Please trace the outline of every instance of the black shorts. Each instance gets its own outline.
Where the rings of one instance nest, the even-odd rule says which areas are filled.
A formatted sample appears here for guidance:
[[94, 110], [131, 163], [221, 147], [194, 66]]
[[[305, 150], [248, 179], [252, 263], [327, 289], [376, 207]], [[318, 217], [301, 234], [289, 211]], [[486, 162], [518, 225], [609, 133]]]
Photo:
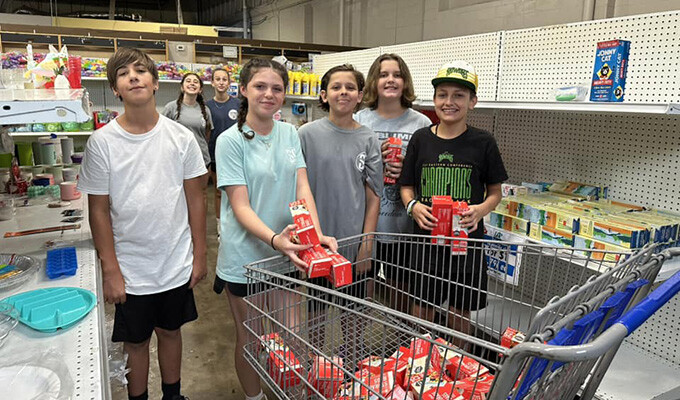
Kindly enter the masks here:
[[211, 161], [207, 166], [209, 170], [216, 173], [216, 163], [215, 161]]
[[446, 305], [462, 311], [474, 311], [486, 307], [488, 278], [487, 273], [487, 265], [481, 244], [477, 243], [475, 248], [468, 248], [466, 255], [456, 256], [451, 256], [451, 246], [425, 244], [418, 247], [411, 255], [412, 274], [409, 278], [408, 291], [413, 296], [416, 303], [421, 299], [437, 307]]
[[135, 295], [127, 294], [125, 303], [115, 305], [115, 315], [112, 342], [142, 343], [150, 338], [155, 328], [173, 331], [179, 329], [183, 324], [197, 319], [198, 315], [194, 299], [193, 290], [189, 288], [189, 281], [181, 286], [164, 292], [146, 295]]
[[[221, 294], [225, 288], [233, 295], [239, 297], [246, 297], [248, 294], [249, 286], [252, 286], [251, 290], [251, 294], [257, 293], [256, 284], [250, 284], [230, 282], [226, 281], [217, 276], [216, 275], [213, 286], [213, 291], [217, 294]], [[289, 278], [299, 279], [300, 272], [296, 270], [283, 274]], [[285, 286], [289, 284], [288, 282], [282, 282], [279, 280], [278, 284]]]
[[[375, 251], [376, 257], [374, 261], [372, 270], [376, 279], [384, 279], [390, 282], [404, 282], [408, 276], [409, 255], [412, 244], [408, 243], [386, 242], [376, 241], [376, 247]], [[380, 274], [382, 270], [382, 275]]]

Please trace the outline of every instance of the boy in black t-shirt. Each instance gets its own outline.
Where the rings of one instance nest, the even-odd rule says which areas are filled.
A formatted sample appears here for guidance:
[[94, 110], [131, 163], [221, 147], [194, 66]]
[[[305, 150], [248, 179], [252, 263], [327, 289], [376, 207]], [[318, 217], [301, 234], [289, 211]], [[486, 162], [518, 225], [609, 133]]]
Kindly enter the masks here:
[[[408, 213], [414, 220], [416, 234], [430, 235], [438, 220], [432, 215], [431, 198], [435, 195], [449, 196], [455, 201], [466, 201], [470, 209], [462, 214], [461, 226], [469, 231], [469, 238], [482, 239], [484, 234], [483, 217], [495, 209], [501, 198], [501, 183], [508, 178], [496, 141], [490, 133], [467, 125], [467, 114], [476, 106], [477, 77], [474, 67], [465, 62], [459, 61], [443, 66], [432, 81], [434, 88], [434, 108], [440, 122], [415, 132], [408, 146], [399, 183], [401, 187], [401, 196]], [[428, 238], [420, 243], [411, 258], [411, 294], [416, 298], [411, 311], [413, 315], [432, 321], [435, 317], [435, 310], [439, 309], [447, 314], [447, 324], [454, 329], [469, 333], [469, 312], [485, 307], [487, 282], [486, 267], [481, 242], [467, 242], [467, 254], [458, 256], [451, 254], [451, 246], [431, 244]]]

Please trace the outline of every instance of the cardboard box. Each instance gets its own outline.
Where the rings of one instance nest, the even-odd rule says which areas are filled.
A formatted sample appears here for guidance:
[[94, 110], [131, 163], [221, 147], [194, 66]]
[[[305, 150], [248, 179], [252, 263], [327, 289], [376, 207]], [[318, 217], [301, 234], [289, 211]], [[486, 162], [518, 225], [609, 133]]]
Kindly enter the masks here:
[[[576, 253], [589, 258], [600, 261], [617, 262], [620, 260], [622, 254], [630, 252], [630, 249], [603, 242], [587, 237], [580, 235], [574, 235], [574, 246]], [[595, 251], [596, 250], [612, 251], [617, 253], [607, 253]], [[591, 251], [582, 251], [582, 249], [589, 250]]]
[[[387, 156], [384, 160], [385, 163], [396, 162], [400, 162], [398, 157], [402, 152], [402, 138], [390, 137], [388, 139], [388, 146], [389, 152]], [[384, 176], [384, 183], [391, 184], [397, 183], [394, 178]]]
[[443, 385], [431, 388], [423, 394], [421, 400], [468, 400], [468, 399], [460, 395], [452, 382], [448, 382]]
[[518, 330], [508, 327], [504, 332], [501, 338], [500, 344], [501, 346], [509, 349], [523, 342], [524, 342], [526, 335]]
[[405, 391], [402, 387], [398, 386], [396, 386], [393, 391], [389, 394], [386, 400], [415, 400], [412, 393], [410, 392]]
[[590, 100], [594, 102], [622, 102], [624, 99], [626, 78], [630, 45], [630, 41], [622, 40], [611, 40], [613, 41], [599, 42], [597, 45], [597, 49], [591, 88]]
[[289, 203], [289, 207], [295, 224], [297, 226], [296, 233], [298, 243], [305, 245], [309, 244], [314, 245], [320, 244], [319, 238], [314, 225], [313, 220], [304, 199]]
[[[386, 396], [391, 392], [392, 392], [396, 385], [394, 375], [391, 371], [386, 371], [382, 374], [374, 374], [366, 370], [362, 370], [354, 374], [355, 378], [363, 383], [374, 391], [378, 393], [382, 396]], [[355, 382], [352, 386], [352, 392], [356, 396], [371, 396], [372, 392], [362, 385]]]
[[448, 244], [450, 240], [445, 240], [444, 237], [448, 237], [452, 235], [453, 201], [450, 196], [432, 196], [432, 215], [438, 219], [437, 225], [431, 232], [432, 237], [431, 242], [440, 245]]
[[541, 226], [541, 241], [556, 246], [568, 247], [572, 247], [574, 242], [574, 236], [573, 234], [557, 230], [546, 226]]
[[528, 194], [528, 188], [524, 187], [525, 186], [504, 183], [503, 182], [501, 186], [502, 192], [502, 197], [506, 197], [520, 195], [524, 195]]
[[465, 400], [486, 400], [489, 393], [495, 377], [488, 373], [475, 378], [465, 379], [455, 384], [456, 391], [460, 393]]
[[[344, 372], [339, 368], [343, 366], [343, 360], [339, 357], [334, 357], [329, 360], [328, 358], [314, 355], [312, 369], [310, 370], [308, 379], [312, 386], [322, 394], [326, 398], [332, 398], [338, 391], [344, 380]], [[310, 396], [312, 393], [310, 389]]]
[[325, 249], [327, 254], [331, 257], [331, 267], [330, 274], [327, 278], [335, 289], [351, 284], [353, 281], [351, 262], [341, 255], [333, 252], [329, 249]]
[[307, 265], [307, 274], [308, 278], [325, 277], [330, 275], [332, 266], [332, 258], [328, 255], [323, 247], [318, 244], [308, 249], [299, 252], [298, 255]]
[[283, 389], [298, 385], [302, 381], [297, 374], [303, 373], [302, 366], [299, 361], [283, 340], [278, 333], [273, 333], [262, 337], [263, 342], [262, 347], [268, 354], [267, 365], [269, 374], [277, 384], [277, 385]]
[[463, 255], [467, 254], [467, 246], [468, 242], [464, 239], [468, 239], [468, 229], [461, 227], [460, 223], [463, 213], [469, 210], [467, 202], [453, 202], [452, 213], [451, 236], [454, 238], [451, 242], [451, 253], [455, 255]]
[[472, 358], [461, 355], [457, 355], [451, 359], [449, 364], [447, 364], [447, 371], [450, 377], [456, 381], [468, 378], [474, 378], [478, 376], [481, 376], [489, 372], [487, 368]]
[[432, 360], [432, 364], [437, 366], [437, 370], [446, 371], [448, 367], [452, 362], [454, 358], [460, 355], [459, 349], [454, 345], [445, 341], [444, 339], [439, 338], [435, 340], [435, 348], [433, 352]]
[[408, 383], [408, 390], [413, 393], [415, 398], [422, 400], [421, 393], [426, 393], [433, 388], [440, 388], [450, 381], [448, 377], [440, 372], [432, 369], [430, 371], [424, 374], [415, 374], [410, 376]]

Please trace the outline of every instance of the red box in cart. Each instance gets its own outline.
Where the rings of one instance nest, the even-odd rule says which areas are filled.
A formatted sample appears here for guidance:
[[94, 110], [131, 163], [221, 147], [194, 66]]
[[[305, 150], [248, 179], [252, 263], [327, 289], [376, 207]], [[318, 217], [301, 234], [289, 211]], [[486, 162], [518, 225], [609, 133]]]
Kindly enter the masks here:
[[388, 396], [385, 400], [415, 400], [412, 393], [406, 391], [402, 388], [400, 386], [396, 386], [392, 392]]
[[487, 396], [491, 389], [492, 383], [493, 385], [494, 376], [488, 373], [475, 378], [470, 378], [457, 382], [455, 386], [457, 391], [461, 394], [464, 399], [469, 400], [486, 400]]
[[430, 388], [425, 392], [420, 400], [469, 400], [457, 392], [455, 387], [452, 382], [446, 382], [444, 384]]
[[296, 373], [302, 373], [302, 366], [299, 361], [285, 343], [278, 333], [274, 333], [261, 337], [264, 342], [262, 345], [263, 350], [268, 352], [268, 373], [281, 388], [291, 387], [300, 383], [300, 378]]
[[362, 385], [357, 382], [350, 382], [340, 386], [340, 390], [333, 400], [341, 400], [372, 399], [377, 398], [373, 392], [374, 391], [385, 398], [395, 387], [394, 374], [388, 371], [383, 374], [374, 374], [366, 370], [361, 370], [355, 374], [355, 380], [365, 383]]
[[445, 240], [443, 237], [451, 236], [452, 232], [452, 217], [453, 205], [454, 203], [450, 196], [432, 196], [432, 214], [438, 221], [436, 226], [431, 232], [432, 238], [430, 242], [441, 245], [448, 244], [449, 240]]
[[351, 284], [353, 281], [351, 262], [341, 255], [333, 252], [329, 249], [325, 249], [332, 261], [330, 275], [327, 277], [335, 289]]
[[[325, 357], [315, 356], [311, 370], [309, 374], [309, 381], [315, 389], [319, 391], [325, 398], [332, 398], [338, 391], [344, 379], [343, 371], [339, 367], [343, 367], [343, 360], [339, 357], [333, 357], [331, 361]], [[310, 395], [312, 394], [310, 390]]]
[[501, 338], [500, 345], [509, 349], [525, 341], [525, 334], [521, 332], [510, 327], [508, 327], [504, 332]]
[[467, 202], [453, 202], [452, 211], [451, 236], [455, 238], [451, 242], [451, 248], [452, 254], [459, 255], [463, 255], [467, 253], [467, 241], [459, 239], [468, 239], [468, 230], [460, 226], [460, 221], [464, 212], [469, 210]]
[[447, 371], [450, 377], [456, 380], [460, 380], [470, 378], [475, 378], [488, 373], [488, 369], [486, 367], [475, 360], [469, 357], [461, 355], [457, 355], [451, 359], [449, 364], [447, 366]]
[[294, 202], [289, 203], [289, 207], [295, 224], [297, 227], [296, 232], [297, 240], [300, 244], [307, 245], [309, 244], [314, 245], [320, 244], [319, 238], [316, 231], [311, 215], [307, 207], [305, 199], [301, 199]]
[[[387, 163], [399, 162], [399, 156], [402, 152], [402, 139], [394, 137], [388, 137], [388, 146], [389, 152], [384, 161]], [[392, 184], [396, 183], [396, 179], [389, 177], [384, 177], [384, 183]]]
[[433, 365], [437, 365], [440, 370], [446, 371], [452, 363], [456, 357], [460, 356], [460, 352], [458, 351], [458, 347], [445, 341], [444, 339], [439, 338], [435, 340], [435, 351], [433, 351], [432, 362]]
[[434, 369], [430, 369], [427, 374], [419, 374], [411, 376], [408, 389], [413, 393], [415, 398], [422, 400], [420, 395], [429, 392], [433, 388], [441, 387], [450, 381], [446, 375]]

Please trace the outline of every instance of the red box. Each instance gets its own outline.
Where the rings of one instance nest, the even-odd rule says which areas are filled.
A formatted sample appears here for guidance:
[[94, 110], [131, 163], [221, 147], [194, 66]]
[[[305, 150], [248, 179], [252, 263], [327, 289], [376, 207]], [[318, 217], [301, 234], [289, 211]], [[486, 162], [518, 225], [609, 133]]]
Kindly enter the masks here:
[[486, 400], [489, 393], [495, 377], [488, 373], [475, 378], [468, 378], [456, 383], [455, 387], [465, 400]]
[[333, 252], [329, 249], [325, 249], [326, 252], [330, 257], [332, 261], [331, 270], [328, 280], [330, 281], [334, 288], [342, 287], [351, 284], [353, 281], [351, 262], [341, 255]]
[[295, 224], [297, 227], [296, 231], [297, 237], [299, 243], [305, 245], [309, 244], [314, 245], [320, 244], [319, 238], [314, 225], [313, 220], [304, 199], [289, 203], [289, 207]]
[[441, 387], [450, 381], [446, 375], [431, 368], [427, 374], [419, 374], [411, 376], [408, 389], [413, 393], [415, 398], [419, 399], [421, 393], [425, 394], [433, 388]]
[[[372, 373], [366, 370], [361, 370], [355, 374], [355, 379], [363, 383], [374, 391], [385, 397], [395, 388], [394, 373], [387, 371], [381, 375]], [[341, 400], [372, 399], [376, 396], [365, 387], [357, 382], [350, 382], [341, 386], [334, 400]]]
[[[402, 139], [394, 137], [388, 137], [388, 146], [389, 152], [384, 161], [387, 163], [394, 162], [400, 162], [398, 157], [402, 152]], [[396, 183], [396, 179], [388, 177], [384, 177], [384, 183], [392, 184]]]
[[[450, 196], [432, 196], [432, 215], [438, 219], [436, 227], [431, 231], [431, 235], [434, 236], [448, 237], [452, 234], [451, 230], [452, 226], [452, 209], [454, 203]], [[449, 241], [442, 238], [433, 237], [430, 242], [441, 245], [448, 244]]]
[[262, 337], [263, 342], [262, 344], [263, 350], [268, 352], [268, 371], [270, 375], [281, 388], [286, 388], [294, 386], [300, 383], [302, 379], [295, 373], [302, 374], [302, 365], [285, 343], [278, 333], [273, 333]]
[[486, 367], [475, 360], [466, 356], [458, 355], [450, 359], [450, 363], [446, 364], [447, 371], [450, 377], [455, 380], [459, 380], [481, 376], [489, 372]]
[[408, 386], [405, 381], [406, 373], [410, 367], [410, 357], [411, 353], [409, 349], [404, 347], [400, 347], [391, 357], [389, 362], [385, 364], [388, 369], [395, 372], [395, 379], [398, 384], [405, 388]]
[[[409, 350], [410, 354], [410, 357], [415, 359], [423, 357], [427, 357], [430, 353], [430, 351], [432, 344], [430, 341], [424, 339], [418, 338], [412, 338], [410, 342]], [[425, 337], [431, 340], [431, 338], [428, 333]]]
[[308, 278], [324, 277], [329, 276], [331, 272], [332, 260], [321, 245], [318, 244], [306, 250], [299, 252], [298, 255], [307, 265], [307, 274]]
[[462, 239], [468, 239], [468, 230], [460, 226], [460, 222], [462, 213], [468, 210], [468, 204], [465, 202], [453, 202], [452, 213], [451, 236], [458, 239], [451, 240], [451, 252], [455, 255], [465, 255], [467, 252], [467, 241]]
[[504, 332], [501, 338], [500, 345], [509, 349], [525, 341], [525, 334], [521, 332], [510, 327], [508, 327]]
[[[338, 391], [344, 379], [344, 373], [339, 367], [343, 367], [343, 362], [341, 358], [333, 356], [332, 361], [325, 357], [315, 356], [314, 359], [312, 368], [309, 374], [309, 381], [315, 389], [319, 391], [325, 398], [333, 398]], [[309, 394], [312, 395], [311, 389]]]
[[435, 340], [435, 351], [433, 351], [432, 362], [433, 365], [437, 365], [441, 370], [446, 371], [448, 367], [452, 362], [454, 358], [461, 354], [457, 351], [458, 347], [445, 341], [444, 339], [439, 338]]
[[453, 383], [447, 382], [442, 385], [429, 388], [425, 393], [424, 391], [422, 398], [419, 400], [470, 400], [460, 395]]
[[388, 396], [385, 400], [414, 400], [413, 394], [410, 392], [405, 391], [404, 389], [399, 386], [396, 386], [392, 392]]

